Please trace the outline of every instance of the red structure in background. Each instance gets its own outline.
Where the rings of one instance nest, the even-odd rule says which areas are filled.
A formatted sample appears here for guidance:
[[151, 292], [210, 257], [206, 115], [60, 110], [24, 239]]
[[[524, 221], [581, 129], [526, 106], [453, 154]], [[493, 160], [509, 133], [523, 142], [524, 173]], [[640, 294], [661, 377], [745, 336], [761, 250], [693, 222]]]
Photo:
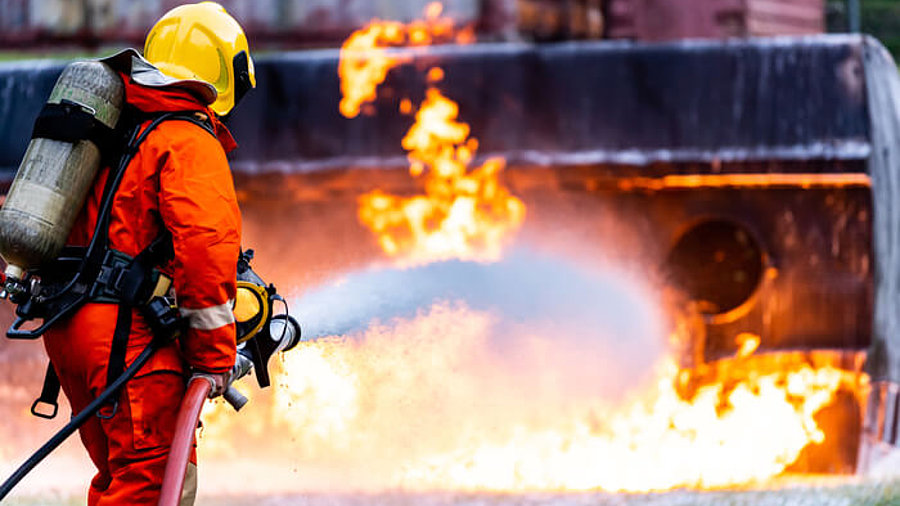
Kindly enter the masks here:
[[606, 0], [607, 37], [616, 39], [663, 40], [686, 38], [714, 38], [783, 35], [796, 35], [822, 33], [825, 29], [825, 9], [824, 0]]
[[[607, 38], [656, 41], [689, 38], [717, 38], [822, 33], [825, 27], [825, 0], [442, 0], [446, 13], [460, 25], [473, 25], [482, 40], [554, 40]], [[0, 0], [0, 49], [69, 46], [140, 45], [148, 27], [163, 13], [184, 0], [161, 0], [154, 2], [136, 2], [128, 0]], [[420, 17], [429, 0], [405, 0], [393, 2], [373, 2], [366, 0], [218, 0], [247, 26], [249, 35], [257, 46], [288, 48], [337, 45], [350, 33], [374, 17], [407, 21]]]

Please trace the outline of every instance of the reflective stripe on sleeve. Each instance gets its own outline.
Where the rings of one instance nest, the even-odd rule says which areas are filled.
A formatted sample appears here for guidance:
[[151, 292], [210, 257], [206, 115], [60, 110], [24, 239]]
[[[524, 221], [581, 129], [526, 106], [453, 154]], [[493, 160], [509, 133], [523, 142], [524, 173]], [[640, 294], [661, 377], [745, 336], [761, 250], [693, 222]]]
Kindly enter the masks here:
[[199, 309], [192, 309], [180, 308], [181, 314], [188, 319], [190, 328], [204, 330], [213, 330], [235, 322], [232, 309], [233, 303], [233, 299], [227, 302], [220, 305]]

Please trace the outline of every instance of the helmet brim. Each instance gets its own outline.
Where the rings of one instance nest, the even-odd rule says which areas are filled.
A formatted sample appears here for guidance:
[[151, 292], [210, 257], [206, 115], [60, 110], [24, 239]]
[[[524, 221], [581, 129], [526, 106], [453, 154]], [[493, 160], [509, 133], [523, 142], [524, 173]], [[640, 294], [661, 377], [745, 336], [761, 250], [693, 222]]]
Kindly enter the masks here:
[[135, 49], [129, 48], [108, 57], [96, 60], [108, 65], [115, 70], [122, 72], [130, 76], [137, 83], [143, 86], [158, 88], [174, 88], [183, 89], [190, 92], [209, 105], [215, 102], [218, 94], [216, 89], [213, 85], [200, 80], [186, 79], [177, 79], [165, 74], [149, 62]]

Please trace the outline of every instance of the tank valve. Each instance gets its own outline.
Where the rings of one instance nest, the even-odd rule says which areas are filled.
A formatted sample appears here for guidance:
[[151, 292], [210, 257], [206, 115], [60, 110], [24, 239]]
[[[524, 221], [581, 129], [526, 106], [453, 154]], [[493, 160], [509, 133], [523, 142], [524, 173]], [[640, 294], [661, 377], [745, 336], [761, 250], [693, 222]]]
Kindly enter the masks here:
[[3, 275], [3, 287], [2, 298], [8, 298], [16, 304], [26, 301], [28, 294], [28, 287], [24, 281], [25, 274], [24, 270], [14, 265], [8, 265]]

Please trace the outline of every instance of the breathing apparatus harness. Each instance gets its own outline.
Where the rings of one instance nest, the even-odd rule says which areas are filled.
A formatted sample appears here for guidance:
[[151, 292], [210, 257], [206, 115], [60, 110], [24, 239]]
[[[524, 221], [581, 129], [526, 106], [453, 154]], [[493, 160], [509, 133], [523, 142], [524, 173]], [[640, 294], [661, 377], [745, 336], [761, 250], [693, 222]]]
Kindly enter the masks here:
[[[176, 307], [162, 294], [157, 295], [155, 289], [147, 293], [153, 279], [158, 284], [162, 276], [151, 267], [165, 257], [163, 245], [172, 240], [160, 237], [133, 259], [122, 264], [123, 256], [109, 247], [108, 238], [109, 219], [113, 200], [126, 168], [136, 153], [141, 142], [162, 122], [171, 119], [186, 119], [185, 113], [166, 113], [155, 117], [141, 133], [141, 122], [131, 121], [127, 143], [117, 163], [108, 175], [93, 236], [87, 249], [68, 248], [49, 269], [28, 274], [18, 283], [5, 285], [9, 298], [16, 305], [16, 319], [6, 335], [13, 339], [37, 339], [52, 325], [90, 301], [117, 295], [120, 306], [108, 369], [108, 387], [19, 467], [0, 487], [0, 501], [40, 462], [115, 397], [123, 386], [142, 368], [161, 345], [174, 338], [182, 323]], [[124, 369], [124, 351], [131, 325], [131, 312], [134, 307], [138, 308], [153, 331], [154, 338], [128, 368]], [[54, 418], [58, 410], [59, 379], [49, 363], [41, 395], [31, 407], [32, 414], [44, 418]], [[22, 324], [38, 318], [44, 319], [40, 326], [32, 330], [22, 329]], [[42, 413], [37, 409], [40, 404], [51, 405], [52, 413]], [[64, 272], [77, 265], [70, 279], [65, 280]], [[33, 135], [54, 138], [52, 133], [36, 131]], [[113, 279], [110, 274], [117, 265], [122, 271]], [[79, 140], [78, 136], [68, 132], [66, 138]], [[90, 131], [85, 128], [80, 134], [86, 137]], [[46, 109], [35, 124], [40, 125]], [[113, 415], [117, 406], [113, 404]]]
[[[154, 268], [173, 257], [171, 236], [166, 230], [134, 258], [109, 247], [109, 222], [114, 199], [127, 167], [148, 135], [163, 122], [169, 120], [192, 121], [212, 133], [210, 127], [191, 114], [180, 112], [169, 112], [157, 115], [141, 131], [144, 115], [131, 111], [122, 131], [129, 133], [117, 165], [108, 174], [93, 235], [87, 248], [66, 247], [59, 258], [46, 268], [28, 274], [20, 286], [8, 287], [10, 301], [17, 303], [16, 318], [6, 335], [13, 339], [36, 339], [54, 324], [89, 302], [115, 303], [119, 306], [107, 374], [107, 385], [112, 385], [125, 369], [125, 353], [132, 322], [132, 309], [137, 308], [154, 331], [154, 349], [173, 338], [180, 328], [180, 318], [172, 302], [166, 295], [172, 281]], [[49, 363], [41, 395], [32, 406], [31, 411], [37, 417], [53, 418], [58, 410], [59, 381], [53, 368]], [[43, 320], [37, 328], [25, 330], [22, 325], [39, 318]], [[53, 409], [46, 413], [37, 409], [43, 404]], [[117, 406], [114, 402], [112, 412], [102, 416], [108, 417], [115, 413]], [[40, 126], [43, 113], [36, 123]]]
[[[6, 335], [13, 339], [36, 339], [54, 324], [89, 302], [117, 303], [119, 307], [108, 366], [106, 389], [40, 448], [0, 486], [1, 501], [21, 479], [92, 416], [107, 418], [114, 416], [118, 406], [114, 399], [123, 386], [144, 366], [156, 350], [176, 337], [185, 325], [172, 299], [167, 296], [172, 281], [155, 268], [173, 257], [172, 237], [166, 230], [134, 258], [109, 247], [109, 221], [114, 198], [127, 167], [148, 135], [163, 122], [171, 120], [190, 121], [215, 135], [211, 125], [196, 114], [185, 112], [169, 112], [151, 116], [130, 110], [116, 129], [120, 136], [127, 131], [127, 142], [108, 174], [92, 239], [86, 248], [66, 248], [53, 265], [29, 273], [19, 282], [5, 285], [9, 299], [17, 305], [16, 318]], [[254, 370], [260, 387], [269, 386], [268, 361], [275, 353], [293, 348], [300, 341], [300, 326], [287, 312], [287, 304], [272, 284], [267, 285], [250, 267], [254, 251], [248, 250], [238, 258], [238, 297], [258, 304], [257, 312], [236, 308], [234, 312], [248, 315], [237, 322], [238, 355], [231, 377], [232, 382]], [[125, 353], [131, 328], [133, 309], [137, 309], [153, 331], [153, 339], [129, 367], [125, 368]], [[40, 397], [32, 404], [31, 413], [38, 417], [53, 418], [58, 412], [59, 379], [49, 363]], [[90, 126], [73, 135], [71, 131], [55, 132], [37, 128], [33, 135], [48, 138], [82, 140], [94, 135], [95, 129]], [[230, 385], [224, 397], [237, 411], [248, 401]], [[285, 305], [285, 313], [274, 316], [274, 304], [279, 301]], [[24, 324], [37, 319], [44, 320], [35, 329], [23, 329]], [[46, 413], [39, 410], [42, 404], [53, 409]], [[35, 125], [40, 125], [46, 109]]]

